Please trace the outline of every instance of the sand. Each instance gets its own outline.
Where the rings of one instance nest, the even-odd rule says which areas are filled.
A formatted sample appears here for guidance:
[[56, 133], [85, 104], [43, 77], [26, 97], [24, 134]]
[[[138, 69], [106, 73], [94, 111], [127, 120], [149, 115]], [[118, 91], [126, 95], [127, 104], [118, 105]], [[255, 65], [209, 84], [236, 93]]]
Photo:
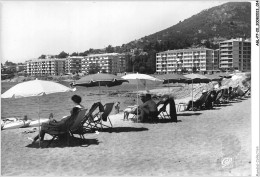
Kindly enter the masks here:
[[[56, 141], [48, 148], [38, 148], [38, 144], [33, 144], [26, 138], [35, 136], [37, 132], [26, 134], [21, 133], [31, 128], [18, 129], [1, 131], [1, 175], [71, 175], [75, 176], [80, 175], [156, 175], [207, 175], [218, 176], [222, 175], [229, 176], [250, 176], [251, 170], [251, 98], [220, 107], [216, 107], [212, 110], [178, 112], [178, 120], [182, 121], [174, 124], [173, 122], [152, 124], [146, 123], [135, 123], [131, 121], [123, 121], [123, 113], [110, 116], [112, 122], [114, 127], [111, 133], [105, 131], [98, 134], [92, 133], [85, 134], [86, 140], [82, 140], [78, 137], [70, 140], [71, 147], [62, 142]], [[46, 136], [42, 146], [46, 146], [51, 136]], [[232, 162], [228, 164], [224, 163], [223, 158], [232, 158]]]

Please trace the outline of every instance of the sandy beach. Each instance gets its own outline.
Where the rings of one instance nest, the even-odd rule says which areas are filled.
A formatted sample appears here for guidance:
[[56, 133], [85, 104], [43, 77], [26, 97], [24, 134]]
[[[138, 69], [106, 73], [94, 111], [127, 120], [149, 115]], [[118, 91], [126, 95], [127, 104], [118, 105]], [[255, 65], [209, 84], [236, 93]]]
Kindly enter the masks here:
[[[110, 116], [114, 127], [111, 133], [106, 130], [97, 134], [93, 133], [85, 134], [86, 140], [82, 140], [78, 137], [70, 139], [70, 147], [62, 142], [56, 141], [48, 148], [38, 148], [38, 144], [33, 144], [26, 138], [35, 136], [37, 132], [25, 134], [23, 132], [32, 128], [24, 128], [2, 131], [1, 140], [1, 175], [71, 175], [75, 176], [80, 175], [167, 175], [207, 175], [218, 176], [222, 175], [229, 176], [250, 176], [251, 171], [251, 98], [243, 100], [219, 107], [216, 107], [212, 110], [178, 112], [178, 123], [169, 122], [152, 124], [146, 123], [135, 123], [131, 121], [123, 121], [123, 113]], [[47, 135], [46, 136], [42, 146], [46, 146], [51, 136]], [[231, 160], [230, 164], [224, 161], [228, 159]]]

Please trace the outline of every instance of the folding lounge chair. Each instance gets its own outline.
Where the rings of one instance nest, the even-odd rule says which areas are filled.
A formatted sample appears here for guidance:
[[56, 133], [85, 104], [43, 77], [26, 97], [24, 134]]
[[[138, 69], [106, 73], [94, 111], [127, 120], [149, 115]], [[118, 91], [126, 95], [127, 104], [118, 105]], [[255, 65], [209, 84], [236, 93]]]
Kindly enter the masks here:
[[207, 94], [206, 100], [205, 101], [203, 105], [202, 104], [202, 109], [212, 109], [213, 108], [213, 104], [215, 100], [217, 95], [213, 95], [215, 96], [213, 97], [210, 96], [212, 95], [214, 91], [209, 91]]
[[[94, 122], [94, 117], [95, 117], [97, 113], [101, 113], [104, 112], [104, 108], [102, 104], [99, 102], [95, 102], [97, 103], [94, 103], [85, 117], [86, 117], [86, 120], [83, 125], [84, 130], [88, 130], [93, 131], [96, 129]], [[98, 111], [96, 111], [97, 109], [98, 107]]]
[[[136, 119], [137, 116], [136, 113], [137, 115], [136, 111], [137, 105], [133, 106], [128, 106], [124, 111], [124, 120], [125, 120], [134, 119], [132, 120]], [[133, 117], [129, 117], [130, 113], [132, 116]], [[138, 114], [140, 114], [139, 112]]]
[[90, 122], [88, 121], [93, 119], [93, 114], [95, 110], [99, 107], [99, 102], [93, 104], [89, 111], [81, 121], [81, 126], [78, 127], [74, 129], [71, 129], [70, 133], [71, 133], [73, 137], [73, 134], [79, 134], [81, 138], [85, 139], [84, 135], [85, 133], [90, 132], [94, 132], [94, 130], [93, 126], [91, 126]]
[[[193, 102], [193, 106], [193, 110], [198, 110], [202, 109], [203, 106], [208, 98], [208, 97], [210, 94], [210, 92], [206, 92], [208, 93], [204, 95], [197, 100]], [[190, 104], [189, 102], [187, 109], [187, 110], [191, 110], [189, 109], [192, 108], [192, 107], [189, 107], [189, 103]]]
[[[158, 110], [158, 117], [164, 119], [169, 119], [174, 122], [178, 122], [176, 108], [175, 102], [173, 97], [169, 97], [168, 99], [163, 102], [163, 106], [159, 109]], [[169, 106], [169, 113], [167, 112], [166, 107], [168, 104]], [[159, 101], [158, 105], [160, 103]]]
[[240, 98], [240, 99], [244, 97], [245, 97], [246, 94], [250, 91], [251, 87], [250, 87], [245, 91], [243, 91], [240, 89], [242, 91], [238, 92], [238, 98]]
[[222, 92], [222, 96], [220, 100], [221, 103], [229, 103], [229, 96], [228, 89], [223, 89]]
[[220, 105], [221, 104], [220, 100], [223, 94], [223, 90], [221, 89], [219, 90], [218, 90], [216, 94], [216, 98], [214, 102], [212, 103], [215, 105]]
[[171, 118], [169, 114], [166, 109], [166, 107], [168, 104], [167, 100], [165, 101], [161, 101], [157, 103], [158, 115], [159, 118], [164, 119], [170, 119]]
[[[111, 112], [113, 108], [114, 103], [107, 103], [103, 106], [102, 106], [101, 102], [99, 106], [100, 108], [100, 112], [96, 113], [93, 117], [92, 122], [90, 122], [91, 126], [94, 128], [103, 130], [103, 126], [104, 127], [112, 128], [113, 126], [109, 117], [109, 115]], [[106, 121], [109, 120], [110, 126], [103, 123], [103, 121]]]
[[67, 136], [67, 144], [69, 144], [69, 136], [72, 131], [76, 130], [81, 126], [83, 125], [81, 123], [85, 116], [87, 109], [82, 109], [84, 110], [79, 111], [77, 115], [72, 119], [68, 119], [68, 120], [69, 121], [65, 122], [66, 128], [62, 130], [60, 128], [53, 126], [50, 125], [50, 129], [45, 132], [48, 134], [49, 134], [53, 137], [47, 146], [47, 147], [52, 143], [54, 139], [60, 136], [68, 135]]

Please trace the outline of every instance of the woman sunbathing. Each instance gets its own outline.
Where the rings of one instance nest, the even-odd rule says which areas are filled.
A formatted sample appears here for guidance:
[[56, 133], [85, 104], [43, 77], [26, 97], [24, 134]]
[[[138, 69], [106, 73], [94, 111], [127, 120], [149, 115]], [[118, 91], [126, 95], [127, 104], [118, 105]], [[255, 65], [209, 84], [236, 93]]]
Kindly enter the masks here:
[[[71, 98], [75, 105], [70, 112], [72, 114], [68, 116], [64, 116], [60, 121], [56, 121], [55, 119], [52, 120], [48, 123], [44, 123], [41, 125], [41, 129], [39, 134], [40, 134], [40, 141], [44, 140], [44, 136], [48, 131], [49, 130], [65, 131], [68, 126], [72, 123], [73, 123], [73, 120], [77, 115], [84, 107], [80, 104], [81, 102], [81, 97], [77, 95], [73, 95]], [[39, 135], [36, 136], [37, 137], [32, 138], [28, 137], [28, 139], [32, 141], [33, 143], [39, 139]]]

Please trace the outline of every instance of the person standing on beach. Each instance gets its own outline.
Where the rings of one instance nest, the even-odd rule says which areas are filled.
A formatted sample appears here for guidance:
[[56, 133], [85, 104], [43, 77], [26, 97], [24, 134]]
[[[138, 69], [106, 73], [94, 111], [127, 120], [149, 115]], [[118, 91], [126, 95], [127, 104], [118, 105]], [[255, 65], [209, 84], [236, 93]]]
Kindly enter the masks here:
[[47, 131], [48, 133], [48, 130], [52, 130], [53, 129], [59, 131], [67, 130], [66, 129], [72, 122], [73, 124], [73, 120], [82, 109], [84, 109], [84, 107], [80, 104], [82, 99], [81, 98], [81, 97], [77, 95], [73, 95], [71, 98], [71, 99], [75, 105], [70, 112], [70, 115], [68, 116], [64, 116], [60, 121], [56, 121], [55, 119], [52, 120], [48, 123], [44, 123], [41, 125], [41, 129], [40, 134], [33, 138], [28, 137], [28, 139], [32, 141], [33, 143], [39, 139], [40, 137], [40, 141], [44, 140], [44, 136]]

